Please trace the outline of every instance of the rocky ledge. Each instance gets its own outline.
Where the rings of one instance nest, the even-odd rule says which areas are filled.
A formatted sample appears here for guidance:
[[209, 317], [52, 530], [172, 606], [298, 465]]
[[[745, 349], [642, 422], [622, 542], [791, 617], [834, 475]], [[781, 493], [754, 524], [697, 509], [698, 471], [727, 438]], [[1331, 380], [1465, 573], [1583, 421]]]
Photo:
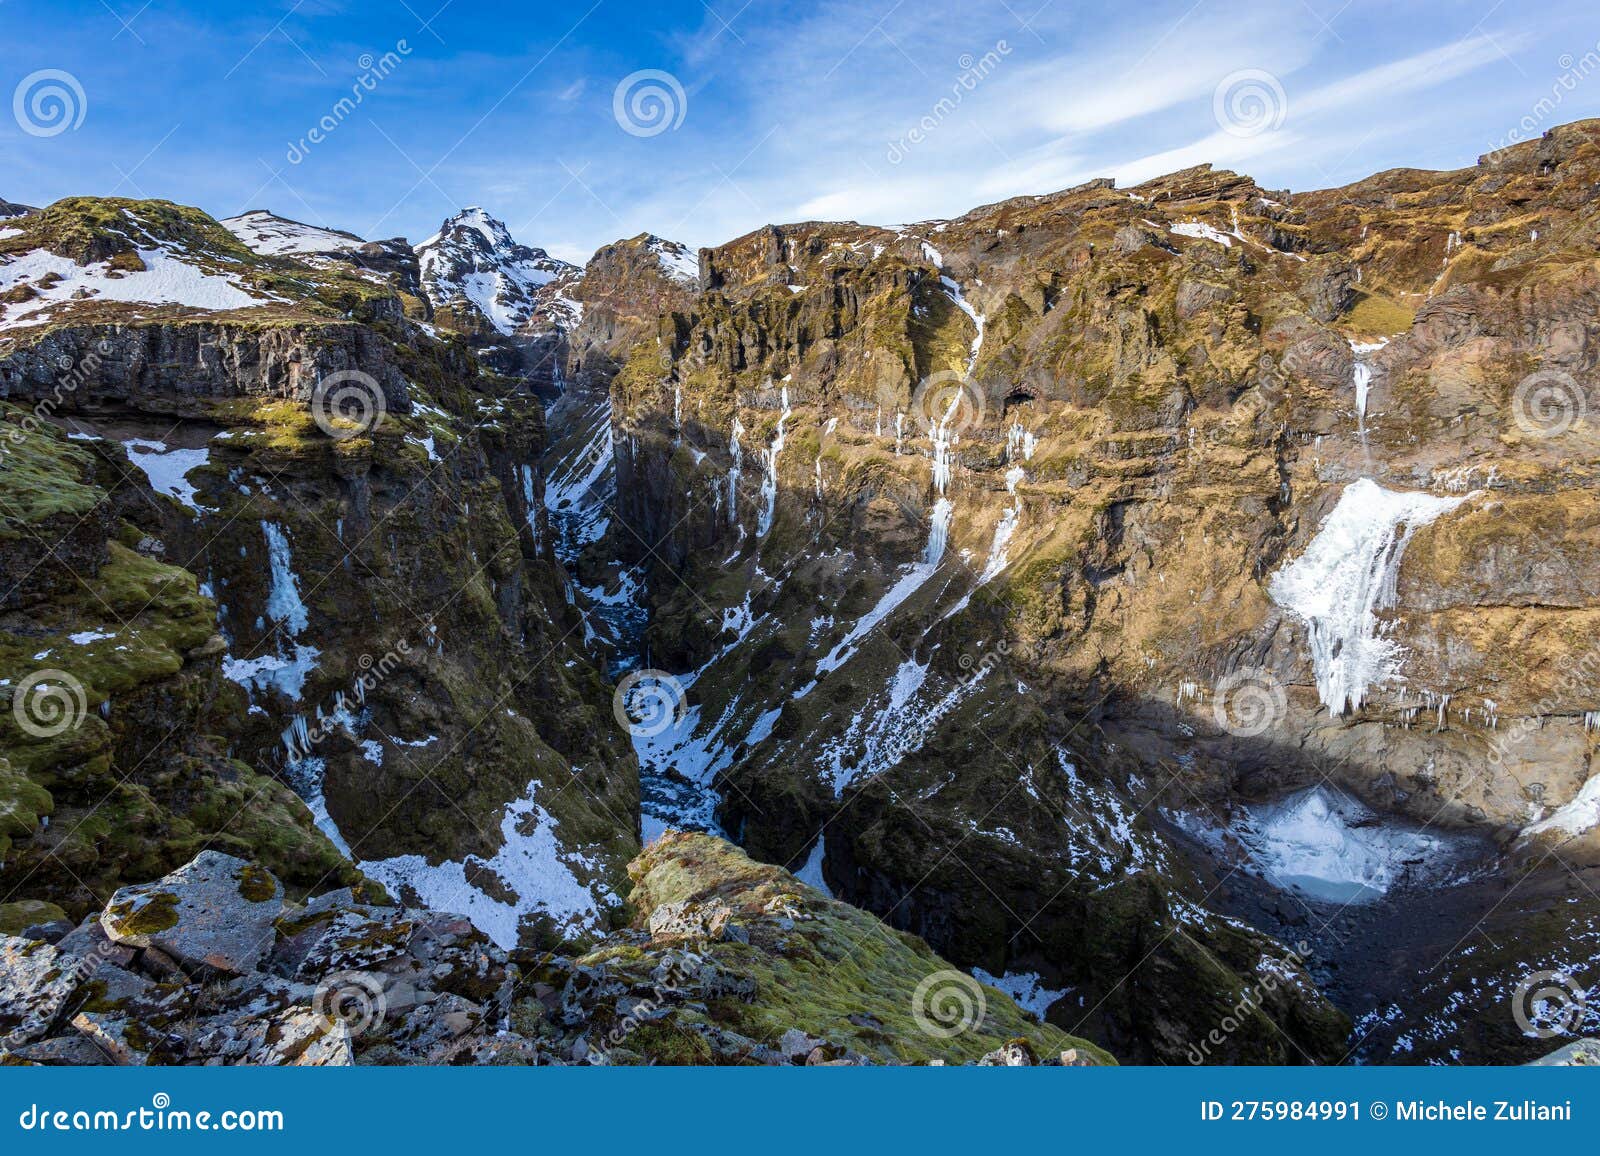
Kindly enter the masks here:
[[942, 1063], [1091, 1065], [1113, 1062], [1101, 1049], [1033, 1019], [1003, 994], [953, 969], [921, 942], [710, 836], [669, 831], [631, 863], [633, 923], [582, 955], [500, 950], [460, 915], [397, 906], [369, 887], [343, 888], [294, 904], [276, 877], [257, 864], [209, 850], [161, 880], [120, 889], [102, 911], [75, 928], [40, 908], [41, 921], [0, 939], [0, 1063], [45, 1065], [148, 1064], [810, 1064]]

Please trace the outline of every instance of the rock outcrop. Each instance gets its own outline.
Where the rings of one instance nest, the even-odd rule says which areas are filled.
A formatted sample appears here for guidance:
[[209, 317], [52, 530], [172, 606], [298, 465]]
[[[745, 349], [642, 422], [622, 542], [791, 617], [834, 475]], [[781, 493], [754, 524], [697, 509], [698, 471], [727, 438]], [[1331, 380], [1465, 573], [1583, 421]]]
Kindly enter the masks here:
[[55, 1065], [448, 1063], [547, 1064], [661, 1063], [792, 1064], [947, 1062], [1092, 1064], [1111, 1062], [1099, 1048], [1033, 1021], [1003, 994], [951, 969], [922, 945], [707, 836], [673, 833], [633, 863], [635, 922], [580, 957], [499, 950], [460, 915], [401, 907], [344, 888], [284, 908], [281, 884], [258, 865], [209, 851], [168, 877], [119, 893], [103, 913], [54, 944], [42, 939], [0, 937], [0, 1062]]

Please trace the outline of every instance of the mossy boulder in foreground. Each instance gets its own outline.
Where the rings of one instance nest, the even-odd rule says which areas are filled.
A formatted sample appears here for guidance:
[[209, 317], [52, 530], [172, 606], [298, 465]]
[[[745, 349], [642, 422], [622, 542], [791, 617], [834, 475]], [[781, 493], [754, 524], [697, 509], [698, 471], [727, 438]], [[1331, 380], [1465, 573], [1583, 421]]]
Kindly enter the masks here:
[[757, 1064], [976, 1063], [1005, 1066], [1110, 1063], [1104, 1051], [1032, 1020], [1002, 994], [953, 969], [921, 943], [710, 836], [669, 832], [630, 864], [634, 924], [583, 955], [501, 951], [460, 915], [390, 905], [368, 888], [332, 890], [301, 905], [286, 904], [279, 881], [259, 865], [209, 851], [162, 879], [118, 891], [104, 912], [63, 935], [59, 923], [31, 926], [24, 937], [0, 936], [0, 1054], [0, 1064]]

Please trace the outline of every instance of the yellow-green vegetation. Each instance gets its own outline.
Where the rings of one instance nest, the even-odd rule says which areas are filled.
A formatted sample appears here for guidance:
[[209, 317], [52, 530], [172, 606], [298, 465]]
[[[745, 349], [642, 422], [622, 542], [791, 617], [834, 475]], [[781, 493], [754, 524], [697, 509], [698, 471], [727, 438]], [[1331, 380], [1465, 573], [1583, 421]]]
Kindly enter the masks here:
[[[0, 242], [0, 252], [22, 252], [42, 247], [82, 264], [111, 259], [120, 254], [132, 254], [136, 261], [138, 249], [170, 244], [252, 264], [258, 259], [225, 228], [201, 210], [164, 200], [139, 200], [124, 198], [69, 197], [12, 222], [22, 233]], [[125, 256], [118, 267], [130, 272], [135, 266]]]
[[[29, 927], [50, 922], [67, 920], [66, 912], [54, 904], [37, 900], [25, 900], [0, 905], [0, 934], [19, 935]], [[0, 838], [0, 848], [4, 845]]]
[[18, 406], [0, 403], [0, 540], [26, 533], [26, 527], [58, 515], [79, 516], [89, 511], [105, 495], [83, 479], [93, 457], [85, 450], [70, 443], [58, 430]]
[[1389, 336], [1407, 331], [1415, 318], [1413, 310], [1381, 294], [1357, 290], [1355, 303], [1344, 319], [1344, 324], [1356, 335], [1370, 339]]
[[119, 937], [133, 939], [155, 935], [174, 926], [179, 922], [176, 896], [169, 892], [142, 893], [134, 898], [111, 904], [105, 911], [104, 920], [112, 926]]
[[[724, 904], [748, 937], [686, 943], [730, 975], [754, 982], [754, 993], [713, 1001], [704, 1020], [773, 1046], [789, 1028], [886, 1062], [972, 1061], [1012, 1040], [1023, 1040], [1040, 1059], [1071, 1049], [1099, 1064], [1114, 1063], [1103, 1049], [1026, 1016], [1002, 992], [982, 987], [982, 1012], [959, 1032], [943, 1039], [919, 1026], [917, 1011], [929, 1016], [932, 985], [955, 983], [977, 1003], [978, 984], [951, 976], [952, 968], [916, 937], [890, 928], [870, 914], [820, 894], [780, 868], [758, 863], [724, 841], [701, 834], [670, 832], [647, 848], [630, 866], [637, 926], [648, 926], [651, 913], [673, 903], [711, 911]], [[701, 1038], [686, 1028], [698, 1019], [687, 1010], [674, 1019], [629, 1036], [625, 1046], [665, 1062], [702, 1063], [710, 1057]], [[626, 951], [608, 949], [582, 960], [650, 970], [657, 962], [649, 950], [632, 959]]]

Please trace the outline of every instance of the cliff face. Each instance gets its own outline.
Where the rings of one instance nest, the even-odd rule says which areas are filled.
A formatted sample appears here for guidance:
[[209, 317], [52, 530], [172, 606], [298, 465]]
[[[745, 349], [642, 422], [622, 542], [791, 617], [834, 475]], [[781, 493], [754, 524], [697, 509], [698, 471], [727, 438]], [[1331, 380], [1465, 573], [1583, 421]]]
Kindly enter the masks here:
[[[1459, 173], [1390, 172], [1341, 190], [1290, 196], [1205, 167], [1120, 191], [1103, 182], [897, 230], [815, 223], [766, 228], [701, 255], [698, 297], [665, 310], [622, 362], [611, 388], [623, 553], [646, 563], [654, 605], [646, 652], [682, 708], [642, 740], [647, 814], [682, 822], [681, 783], [712, 789], [716, 822], [760, 857], [796, 866], [809, 858], [839, 894], [921, 934], [963, 964], [1047, 971], [1092, 993], [1092, 1018], [1126, 1054], [1173, 1059], [1211, 1014], [1185, 984], [1204, 964], [1211, 993], [1247, 987], [1262, 938], [1195, 915], [1194, 902], [1243, 910], [1227, 898], [1259, 865], [1238, 846], [1244, 806], [1315, 785], [1359, 812], [1461, 836], [1460, 854], [1543, 864], [1548, 851], [1586, 875], [1600, 860], [1591, 806], [1597, 612], [1592, 557], [1596, 440], [1591, 419], [1597, 358], [1594, 188], [1600, 130], [1586, 123]], [[1317, 1033], [1263, 1029], [1238, 1055], [1320, 1055]], [[1303, 1025], [1316, 1000], [1264, 1013]]]
[[[541, 407], [522, 384], [487, 373], [459, 340], [437, 340], [407, 321], [402, 289], [379, 270], [256, 254], [200, 213], [156, 202], [63, 202], [22, 221], [6, 273], [50, 265], [12, 292], [0, 378], [8, 422], [6, 652], [8, 792], [27, 803], [8, 828], [4, 891], [47, 897], [75, 916], [103, 903], [109, 887], [162, 874], [207, 845], [250, 855], [301, 888], [368, 874], [401, 895], [477, 916], [504, 943], [602, 934], [619, 904], [623, 866], [636, 847], [636, 766], [609, 717], [610, 692], [582, 651], [582, 631], [543, 516]], [[67, 726], [29, 724], [35, 700], [16, 697], [42, 667], [53, 672], [32, 690], [41, 709], [53, 687]], [[159, 269], [182, 298], [150, 307], [139, 276]], [[51, 276], [87, 291], [55, 302]]]

